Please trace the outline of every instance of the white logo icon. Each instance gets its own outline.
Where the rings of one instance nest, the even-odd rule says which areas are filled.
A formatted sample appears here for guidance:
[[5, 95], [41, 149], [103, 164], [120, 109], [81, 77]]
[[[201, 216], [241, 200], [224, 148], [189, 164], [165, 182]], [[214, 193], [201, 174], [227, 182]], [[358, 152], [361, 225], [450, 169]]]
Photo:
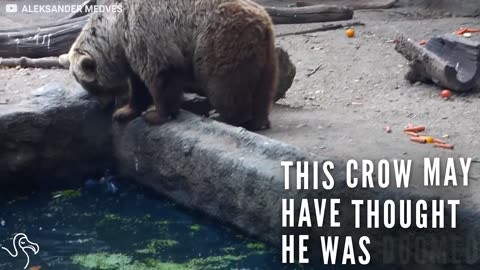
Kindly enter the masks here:
[[17, 4], [7, 4], [5, 10], [6, 8], [6, 12], [9, 13], [16, 13], [18, 9], [18, 8]]
[[28, 266], [30, 261], [28, 253], [27, 254], [26, 249], [28, 249], [32, 250], [35, 255], [39, 252], [40, 249], [38, 244], [31, 242], [26, 235], [22, 233], [19, 233], [14, 236], [13, 243], [14, 253], [10, 252], [11, 251], [4, 247], [1, 248], [8, 252], [10, 256], [14, 257], [14, 258], [18, 256], [19, 254], [18, 248], [24, 253], [27, 259], [27, 262], [24, 268], [25, 270]]

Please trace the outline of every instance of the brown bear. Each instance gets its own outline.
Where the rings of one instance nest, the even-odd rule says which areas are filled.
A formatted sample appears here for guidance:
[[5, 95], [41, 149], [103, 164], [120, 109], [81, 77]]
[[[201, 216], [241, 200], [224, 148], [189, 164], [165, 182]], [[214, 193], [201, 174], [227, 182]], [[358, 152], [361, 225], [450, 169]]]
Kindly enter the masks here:
[[100, 96], [119, 95], [129, 84], [129, 101], [127, 105], [117, 110], [112, 117], [117, 120], [130, 120], [140, 115], [153, 102], [155, 109], [145, 112], [144, 117], [147, 122], [153, 124], [162, 124], [179, 111], [183, 88], [193, 84], [200, 94], [204, 94], [221, 117], [224, 122], [254, 130], [269, 128], [270, 124], [268, 116], [276, 87], [278, 67], [274, 43], [273, 23], [263, 7], [249, 0], [116, 0], [116, 4], [120, 5], [116, 12], [95, 13], [70, 49], [69, 56], [71, 73], [80, 84], [93, 95]]

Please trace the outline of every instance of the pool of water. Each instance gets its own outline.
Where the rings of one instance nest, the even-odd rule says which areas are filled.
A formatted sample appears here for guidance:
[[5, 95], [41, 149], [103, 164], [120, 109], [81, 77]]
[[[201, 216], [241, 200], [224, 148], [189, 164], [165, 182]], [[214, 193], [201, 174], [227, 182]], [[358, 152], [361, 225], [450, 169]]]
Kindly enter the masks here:
[[[23, 249], [29, 254], [30, 262], [27, 269], [37, 270], [39, 265], [44, 270], [77, 270], [86, 269], [127, 270], [232, 269], [285, 269], [280, 260], [280, 252], [262, 243], [247, 237], [233, 230], [178, 207], [169, 201], [159, 198], [140, 188], [124, 184], [116, 194], [111, 194], [101, 187], [23, 194], [0, 193], [0, 245], [14, 253], [13, 238], [18, 233], [25, 233], [29, 241], [38, 244], [39, 252], [35, 255], [32, 249]], [[0, 270], [13, 270], [24, 269], [27, 258], [19, 247], [19, 255], [13, 259], [6, 250], [0, 249]]]

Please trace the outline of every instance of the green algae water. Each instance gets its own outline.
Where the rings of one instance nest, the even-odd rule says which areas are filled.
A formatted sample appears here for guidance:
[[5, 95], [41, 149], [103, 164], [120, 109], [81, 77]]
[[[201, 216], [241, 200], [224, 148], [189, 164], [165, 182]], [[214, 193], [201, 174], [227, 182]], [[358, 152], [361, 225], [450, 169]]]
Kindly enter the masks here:
[[[29, 255], [30, 262], [27, 269], [52, 270], [88, 270], [92, 269], [113, 270], [160, 270], [235, 269], [286, 269], [281, 263], [280, 252], [228, 228], [177, 207], [172, 203], [157, 197], [137, 187], [123, 187], [115, 196], [99, 190], [84, 189], [44, 192], [22, 195], [0, 192], [0, 245], [14, 254], [14, 236], [19, 233], [25, 233], [29, 241], [38, 245], [38, 253], [34, 254], [34, 248], [18, 248], [18, 256], [12, 257], [5, 249], [0, 249], [0, 270], [15, 270], [24, 269], [26, 262], [26, 256], [23, 250]], [[29, 245], [23, 241], [24, 247]]]

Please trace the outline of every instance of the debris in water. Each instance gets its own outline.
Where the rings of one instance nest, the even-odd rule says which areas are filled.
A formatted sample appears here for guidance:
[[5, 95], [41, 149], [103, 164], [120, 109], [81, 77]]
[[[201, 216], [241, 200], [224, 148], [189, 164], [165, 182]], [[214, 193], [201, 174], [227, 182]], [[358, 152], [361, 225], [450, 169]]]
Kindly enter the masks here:
[[105, 175], [98, 180], [92, 179], [87, 179], [84, 184], [85, 188], [92, 190], [101, 190], [104, 192], [111, 194], [117, 194], [119, 191], [118, 185], [116, 183], [116, 178], [114, 174], [109, 170], [107, 169], [104, 174]]
[[115, 182], [108, 182], [107, 185], [107, 192], [111, 194], [114, 194], [118, 193], [119, 189], [117, 187], [114, 183]]

